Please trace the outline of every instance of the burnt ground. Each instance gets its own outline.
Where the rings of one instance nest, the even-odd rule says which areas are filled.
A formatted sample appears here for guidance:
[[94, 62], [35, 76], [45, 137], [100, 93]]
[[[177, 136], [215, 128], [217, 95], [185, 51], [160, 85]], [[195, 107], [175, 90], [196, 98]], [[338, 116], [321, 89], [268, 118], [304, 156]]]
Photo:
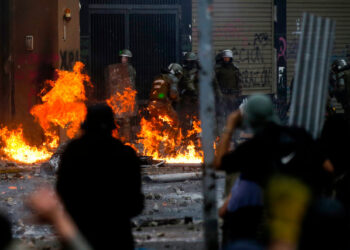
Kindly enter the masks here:
[[[202, 181], [198, 179], [175, 181], [159, 182], [143, 181], [143, 189], [145, 196], [145, 208], [142, 214], [133, 219], [133, 230], [137, 248], [144, 249], [203, 249], [202, 206], [203, 199], [202, 190]], [[26, 197], [38, 187], [42, 185], [54, 185], [55, 181], [55, 177], [52, 171], [47, 165], [40, 167], [39, 165], [25, 166], [18, 166], [14, 164], [0, 164], [0, 208], [3, 213], [8, 215], [13, 225], [14, 236], [25, 244], [33, 249], [59, 249], [60, 246], [54, 231], [50, 226], [45, 225], [41, 225], [32, 219], [32, 212], [26, 207], [25, 202]], [[142, 169], [144, 177], [150, 176], [167, 174], [201, 172], [201, 167], [197, 166], [169, 167], [165, 166], [161, 167], [150, 166]], [[224, 178], [222, 175], [217, 178], [217, 184], [218, 200], [221, 200], [224, 190]], [[101, 201], [102, 206], [106, 201]]]

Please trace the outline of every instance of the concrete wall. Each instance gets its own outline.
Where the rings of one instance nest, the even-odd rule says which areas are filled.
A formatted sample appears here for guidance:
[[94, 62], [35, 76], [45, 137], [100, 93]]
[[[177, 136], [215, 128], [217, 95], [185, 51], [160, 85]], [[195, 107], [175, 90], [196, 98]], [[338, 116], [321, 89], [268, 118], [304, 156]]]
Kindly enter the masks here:
[[[59, 59], [59, 68], [69, 70], [74, 66], [74, 63], [80, 59], [80, 28], [79, 5], [79, 0], [58, 0], [58, 37]], [[64, 21], [63, 16], [66, 8], [70, 8], [72, 15], [72, 19], [68, 22]], [[66, 36], [64, 41], [64, 29], [66, 29]]]
[[[13, 48], [12, 52], [14, 60], [13, 64], [14, 76], [14, 111], [12, 119], [15, 124], [23, 124], [26, 134], [28, 138], [37, 141], [40, 136], [38, 126], [29, 112], [32, 106], [39, 102], [38, 94], [43, 86], [44, 81], [53, 77], [54, 73], [54, 69], [58, 64], [58, 59], [57, 50], [58, 46], [57, 35], [57, 1], [37, 0], [13, 0], [13, 28], [12, 33]], [[31, 34], [34, 38], [34, 51], [26, 51], [25, 44], [25, 37]]]
[[[55, 69], [59, 68], [66, 69], [70, 69], [70, 67], [79, 56], [79, 49], [80, 45], [79, 38], [79, 0], [10, 0], [12, 7], [12, 31], [11, 42], [13, 47], [11, 51], [13, 58], [13, 73], [14, 77], [13, 82], [14, 87], [12, 91], [13, 99], [13, 103], [11, 119], [14, 124], [23, 124], [27, 137], [31, 142], [40, 142], [41, 135], [39, 125], [35, 122], [29, 112], [33, 105], [40, 103], [40, 99], [38, 95], [43, 87], [45, 80], [54, 78], [55, 74]], [[72, 13], [72, 20], [66, 24], [67, 32], [67, 40], [63, 42], [63, 16], [65, 8], [70, 8]], [[27, 51], [25, 45], [25, 38], [28, 34], [34, 36], [34, 51]], [[70, 63], [71, 57], [70, 52], [73, 51], [74, 57]]]

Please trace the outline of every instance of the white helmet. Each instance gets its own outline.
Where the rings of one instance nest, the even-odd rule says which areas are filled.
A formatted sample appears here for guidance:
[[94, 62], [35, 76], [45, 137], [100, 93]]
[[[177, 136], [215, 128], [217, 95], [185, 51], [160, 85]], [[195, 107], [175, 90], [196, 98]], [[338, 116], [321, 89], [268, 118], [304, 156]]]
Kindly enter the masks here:
[[232, 50], [226, 49], [228, 50], [223, 50], [222, 53], [222, 57], [226, 57], [233, 58], [233, 54]]
[[168, 67], [168, 68], [170, 72], [171, 73], [175, 75], [175, 74], [179, 74], [183, 75], [183, 70], [182, 66], [176, 63], [171, 63]]

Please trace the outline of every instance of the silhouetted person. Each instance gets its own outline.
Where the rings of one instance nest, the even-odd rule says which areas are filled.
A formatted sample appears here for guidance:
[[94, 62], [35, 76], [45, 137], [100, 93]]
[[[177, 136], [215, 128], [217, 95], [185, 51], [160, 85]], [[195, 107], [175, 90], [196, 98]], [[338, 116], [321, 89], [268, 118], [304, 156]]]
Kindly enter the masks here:
[[303, 250], [315, 249], [322, 250], [329, 250], [327, 249], [338, 250], [348, 249], [348, 231], [347, 219], [344, 207], [338, 201], [324, 198], [322, 198], [313, 202], [306, 215], [303, 224], [303, 228], [301, 233], [301, 237], [298, 249]]
[[6, 249], [11, 244], [12, 240], [11, 224], [7, 218], [0, 214], [0, 249]]
[[81, 138], [71, 141], [62, 156], [58, 172], [57, 190], [67, 210], [84, 236], [94, 249], [133, 249], [133, 239], [131, 231], [130, 219], [140, 213], [143, 207], [143, 196], [141, 189], [140, 162], [133, 149], [124, 145], [118, 140], [113, 138], [111, 134], [115, 126], [112, 110], [107, 105], [99, 104], [88, 108], [86, 119], [82, 125], [83, 134]]

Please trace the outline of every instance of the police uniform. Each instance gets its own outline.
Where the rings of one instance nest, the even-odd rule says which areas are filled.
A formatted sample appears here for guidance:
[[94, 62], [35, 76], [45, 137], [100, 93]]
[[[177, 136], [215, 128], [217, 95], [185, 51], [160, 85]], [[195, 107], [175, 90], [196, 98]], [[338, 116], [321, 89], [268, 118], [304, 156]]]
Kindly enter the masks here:
[[[106, 83], [108, 91], [108, 98], [112, 98], [115, 97], [116, 93], [123, 93], [126, 91], [136, 91], [135, 83], [136, 77], [136, 71], [133, 66], [129, 63], [119, 63], [115, 64], [108, 65], [105, 71], [105, 75]], [[118, 123], [120, 127], [119, 131], [119, 135], [127, 141], [132, 141], [130, 140], [136, 139], [132, 130], [132, 126], [136, 125], [136, 117], [138, 109], [137, 102], [135, 99], [133, 108], [127, 111], [123, 112], [119, 112], [114, 114], [117, 119]], [[129, 50], [125, 49], [120, 52], [119, 56], [131, 58], [132, 54]], [[118, 106], [122, 105], [122, 101], [120, 100], [113, 99], [114, 105]]]
[[170, 116], [174, 122], [173, 126], [178, 126], [178, 117], [177, 113], [174, 108], [174, 104], [179, 100], [178, 87], [178, 82], [182, 75], [182, 67], [177, 64], [170, 64], [168, 70], [170, 71], [167, 73], [163, 73], [157, 76], [153, 81], [150, 96], [150, 102], [148, 106], [148, 110], [150, 115], [157, 118], [160, 116]]
[[239, 69], [233, 64], [232, 59], [232, 51], [228, 50], [224, 50], [221, 54], [222, 57], [227, 57], [231, 60], [225, 63], [224, 60], [220, 60], [220, 64], [216, 67], [215, 72], [215, 81], [222, 94], [217, 98], [217, 106], [218, 122], [219, 132], [222, 129], [226, 121], [228, 115], [239, 107], [240, 103], [240, 76]]

